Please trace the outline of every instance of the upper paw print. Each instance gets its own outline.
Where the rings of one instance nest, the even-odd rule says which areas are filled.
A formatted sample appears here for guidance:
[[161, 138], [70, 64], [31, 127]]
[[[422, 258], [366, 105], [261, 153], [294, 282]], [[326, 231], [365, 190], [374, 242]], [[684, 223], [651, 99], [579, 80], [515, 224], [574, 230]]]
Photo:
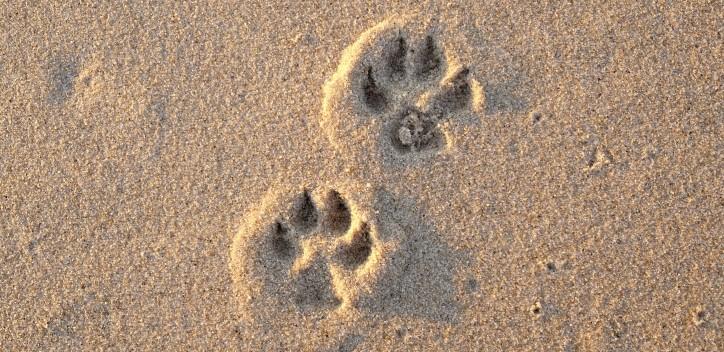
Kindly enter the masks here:
[[411, 22], [393, 22], [385, 22], [364, 33], [356, 43], [346, 50], [339, 69], [325, 87], [325, 99], [323, 105], [323, 124], [335, 146], [351, 153], [362, 150], [368, 152], [370, 147], [379, 149], [384, 155], [399, 159], [436, 154], [452, 145], [448, 125], [466, 119], [462, 115], [473, 115], [478, 111], [482, 96], [482, 88], [471, 76], [471, 69], [458, 63], [449, 55], [432, 30], [417, 30]]

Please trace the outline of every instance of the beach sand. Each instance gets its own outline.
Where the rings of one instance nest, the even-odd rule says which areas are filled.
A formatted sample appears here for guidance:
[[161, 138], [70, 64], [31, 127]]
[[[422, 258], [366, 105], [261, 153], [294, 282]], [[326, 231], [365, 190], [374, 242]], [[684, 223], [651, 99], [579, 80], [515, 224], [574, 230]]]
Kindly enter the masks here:
[[0, 4], [0, 299], [0, 349], [4, 351], [95, 350], [388, 351], [717, 351], [722, 349], [724, 196], [724, 131], [721, 3], [701, 1], [602, 4], [565, 2], [541, 3], [468, 1], [410, 1], [323, 2], [309, 1], [244, 1], [191, 5], [174, 2], [105, 2], [87, 6], [7, 1]]

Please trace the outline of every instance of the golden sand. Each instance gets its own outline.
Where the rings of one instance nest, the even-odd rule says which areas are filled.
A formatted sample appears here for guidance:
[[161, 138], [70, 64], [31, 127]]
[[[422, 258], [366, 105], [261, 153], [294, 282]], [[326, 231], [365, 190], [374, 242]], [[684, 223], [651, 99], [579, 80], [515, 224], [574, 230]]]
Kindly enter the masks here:
[[621, 3], [616, 4], [489, 2], [464, 0], [453, 2], [217, 2], [206, 4], [108, 2], [86, 6], [11, 1], [0, 4], [2, 43], [0, 47], [0, 234], [0, 350], [467, 351], [718, 351], [722, 346], [723, 169], [722, 14], [717, 2]]

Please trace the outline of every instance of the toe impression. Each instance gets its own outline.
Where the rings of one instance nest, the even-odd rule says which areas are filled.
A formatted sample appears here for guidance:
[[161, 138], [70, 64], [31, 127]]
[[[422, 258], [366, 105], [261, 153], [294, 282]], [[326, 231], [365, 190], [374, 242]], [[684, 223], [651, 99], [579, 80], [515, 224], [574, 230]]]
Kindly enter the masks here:
[[337, 250], [337, 259], [342, 265], [350, 269], [355, 269], [365, 263], [369, 257], [372, 251], [372, 239], [369, 226], [365, 222], [359, 229], [352, 233], [350, 241], [340, 245]]

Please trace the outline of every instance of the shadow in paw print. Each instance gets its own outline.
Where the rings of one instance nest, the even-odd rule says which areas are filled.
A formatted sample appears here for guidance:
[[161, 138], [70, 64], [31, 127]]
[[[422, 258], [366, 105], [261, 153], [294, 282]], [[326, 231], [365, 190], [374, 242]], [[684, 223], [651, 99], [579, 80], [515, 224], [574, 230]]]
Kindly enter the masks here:
[[470, 69], [464, 68], [456, 73], [454, 77], [444, 84], [439, 94], [434, 97], [427, 110], [432, 113], [441, 116], [441, 118], [447, 118], [449, 114], [467, 108], [472, 97], [472, 93], [469, 80]]
[[48, 79], [49, 89], [48, 99], [50, 103], [59, 105], [65, 102], [72, 94], [74, 90], [75, 81], [79, 74], [79, 68], [78, 64], [75, 60], [68, 58], [55, 58], [50, 64], [50, 70]]
[[381, 270], [381, 276], [376, 285], [375, 293], [360, 300], [360, 308], [386, 317], [393, 316], [405, 316], [418, 317], [438, 321], [455, 322], [459, 309], [455, 299], [456, 291], [454, 284], [454, 262], [462, 259], [462, 255], [454, 251], [441, 241], [440, 237], [418, 212], [413, 201], [394, 198], [388, 192], [380, 190], [374, 205], [381, 211], [378, 220], [380, 232], [389, 240], [400, 240], [400, 248], [387, 259]]
[[[264, 271], [264, 281], [265, 289], [269, 292], [277, 292], [280, 298], [288, 299], [292, 293], [285, 289], [280, 289], [289, 279], [289, 273], [294, 262], [303, 251], [299, 242], [301, 237], [313, 229], [318, 220], [317, 209], [308, 192], [306, 190], [291, 200], [293, 204], [289, 213], [284, 216], [278, 216], [275, 221], [261, 230], [260, 245], [254, 247], [253, 257]], [[307, 286], [314, 284], [304, 279], [305, 275], [299, 275], [301, 287]], [[307, 272], [313, 271], [313, 266], [306, 268]]]
[[324, 308], [333, 308], [342, 303], [332, 290], [331, 277], [325, 263], [319, 257], [309, 265], [295, 274], [293, 284], [295, 289], [294, 296], [294, 302], [301, 310], [310, 310]]

